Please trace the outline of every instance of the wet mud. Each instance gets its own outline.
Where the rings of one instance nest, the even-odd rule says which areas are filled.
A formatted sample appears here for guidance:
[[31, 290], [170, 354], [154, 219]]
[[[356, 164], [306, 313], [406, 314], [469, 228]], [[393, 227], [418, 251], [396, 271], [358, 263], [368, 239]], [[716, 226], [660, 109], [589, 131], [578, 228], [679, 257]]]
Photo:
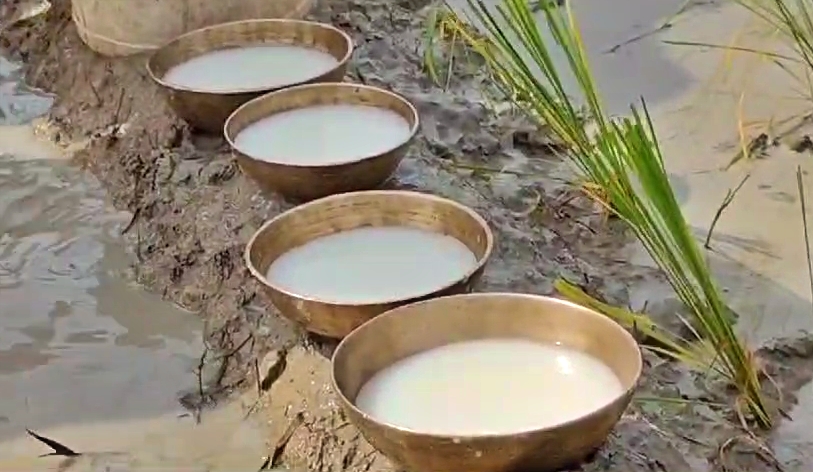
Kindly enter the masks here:
[[[238, 389], [259, 398], [250, 410], [267, 422], [268, 452], [283, 464], [321, 472], [338, 471], [392, 470], [386, 459], [375, 453], [340, 413], [327, 384], [331, 344], [308, 337], [278, 315], [261, 297], [241, 258], [246, 241], [262, 222], [291, 205], [260, 194], [256, 186], [240, 173], [222, 140], [193, 134], [170, 112], [143, 69], [144, 58], [104, 59], [85, 49], [70, 22], [69, 1], [55, 0], [49, 14], [8, 30], [0, 46], [26, 63], [29, 83], [53, 92], [57, 99], [49, 117], [58, 130], [52, 136], [57, 143], [85, 143], [74, 160], [98, 177], [115, 206], [132, 214], [121, 230], [127, 241], [135, 279], [164, 297], [200, 315], [205, 322], [207, 381], [183, 398], [193, 413]], [[423, 26], [429, 4], [425, 1], [335, 0], [321, 3], [313, 18], [330, 22], [353, 35], [357, 45], [350, 71], [352, 79], [398, 91], [413, 102], [421, 113], [423, 131], [388, 187], [420, 190], [450, 197], [476, 209], [488, 219], [498, 237], [494, 256], [478, 289], [552, 294], [555, 279], [564, 276], [611, 303], [623, 304], [668, 292], [659, 273], [646, 263], [631, 263], [631, 240], [619, 222], [608, 218], [568, 182], [572, 177], [561, 161], [550, 153], [552, 143], [520, 117], [488, 110], [479, 92], [486, 78], [477, 71], [462, 71], [445, 91], [425, 78], [421, 62]], [[742, 428], [731, 389], [649, 354], [639, 395], [603, 448], [578, 469], [587, 471], [720, 470], [774, 471], [781, 467], [765, 449], [767, 435]], [[804, 336], [775, 341], [760, 351], [760, 360], [781, 394], [781, 407], [788, 412], [796, 402], [796, 394], [813, 376], [813, 339]], [[267, 378], [268, 391], [255, 391], [255, 374]], [[483, 171], [483, 167], [506, 170], [498, 175]], [[673, 318], [670, 308], [655, 317]], [[649, 288], [643, 294], [634, 290], [645, 282]], [[783, 462], [789, 471], [793, 456]]]

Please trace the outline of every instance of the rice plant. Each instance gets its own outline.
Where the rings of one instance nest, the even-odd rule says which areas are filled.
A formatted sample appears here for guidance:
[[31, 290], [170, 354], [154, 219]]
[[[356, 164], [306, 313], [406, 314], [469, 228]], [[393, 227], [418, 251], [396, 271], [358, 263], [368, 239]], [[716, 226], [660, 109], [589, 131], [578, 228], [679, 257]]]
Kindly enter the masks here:
[[[739, 5], [750, 11], [753, 15], [770, 29], [768, 37], [781, 39], [789, 47], [790, 51], [775, 51], [739, 45], [736, 40], [733, 44], [724, 45], [687, 41], [664, 41], [666, 44], [721, 49], [731, 52], [751, 54], [779, 68], [789, 75], [797, 85], [792, 89], [801, 98], [808, 101], [813, 101], [813, 4], [808, 0], [733, 0]], [[768, 130], [749, 140], [746, 134], [743, 123], [745, 119], [742, 115], [738, 116], [738, 123], [740, 142], [740, 152], [723, 168], [726, 170], [743, 158], [748, 158], [758, 153], [763, 139], [769, 136], [780, 139], [793, 133], [813, 119], [813, 113], [808, 113], [803, 116], [788, 118], [779, 123], [774, 123], [772, 119], [767, 123], [757, 123]], [[741, 102], [745, 95], [744, 91], [741, 95]], [[775, 125], [781, 128], [774, 131]]]
[[[605, 112], [592, 75], [576, 21], [568, 5], [559, 9], [551, 2], [539, 2], [553, 41], [545, 40], [530, 5], [524, 0], [504, 0], [495, 7], [489, 7], [481, 0], [469, 0], [468, 24], [481, 27], [489, 41], [472, 40], [466, 31], [460, 30], [457, 36], [482, 56], [493, 75], [511, 93], [509, 98], [532, 118], [570, 147], [562, 153], [581, 177], [601, 191], [593, 196], [599, 203], [625, 221], [664, 273], [679, 297], [694, 315], [694, 323], [686, 323], [697, 339], [713, 347], [715, 369], [725, 376], [739, 391], [741, 401], [757, 424], [766, 427], [771, 425], [753, 355], [735, 333], [732, 316], [711, 276], [707, 261], [683, 216], [667, 177], [661, 153], [645, 103], [631, 107], [629, 117], [610, 118]], [[574, 81], [585, 105], [577, 106], [565, 90], [565, 78]], [[555, 47], [564, 52], [566, 63], [563, 67], [553, 62]], [[680, 359], [681, 351], [673, 346], [670, 352]]]
[[734, 0], [738, 3], [749, 10], [788, 40], [796, 55], [796, 59], [804, 63], [809, 72], [813, 72], [813, 4], [808, 0]]
[[555, 282], [555, 289], [563, 297], [582, 306], [592, 309], [609, 317], [634, 334], [637, 340], [649, 350], [663, 356], [681, 362], [698, 371], [706, 371], [710, 370], [722, 375], [726, 375], [715, 362], [716, 356], [713, 348], [708, 341], [700, 339], [685, 339], [660, 327], [647, 314], [634, 312], [628, 309], [607, 304], [589, 295], [576, 285], [564, 279], [560, 279]]

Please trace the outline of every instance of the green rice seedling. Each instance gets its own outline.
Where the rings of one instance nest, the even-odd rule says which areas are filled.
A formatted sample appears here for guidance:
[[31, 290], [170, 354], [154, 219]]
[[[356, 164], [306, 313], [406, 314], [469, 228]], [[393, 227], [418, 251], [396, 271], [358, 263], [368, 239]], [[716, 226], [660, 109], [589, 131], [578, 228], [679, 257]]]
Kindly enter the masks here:
[[[490, 40], [487, 49], [477, 42], [467, 43], [482, 55], [497, 80], [504, 81], [506, 89], [513, 92], [510, 99], [570, 147], [562, 153], [585, 180], [601, 189], [603, 196], [600, 203], [626, 222], [663, 272], [681, 300], [691, 311], [695, 318], [688, 328], [694, 329], [698, 339], [709, 344], [714, 350], [714, 368], [737, 388], [743, 405], [758, 424], [767, 428], [771, 423], [760, 384], [758, 368], [753, 356], [734, 331], [733, 319], [711, 275], [707, 261], [682, 214], [665, 171], [663, 160], [646, 105], [631, 106], [629, 117], [609, 118], [605, 112], [592, 75], [576, 21], [569, 7], [559, 8], [545, 1], [541, 7], [553, 41], [545, 40], [527, 0], [504, 0], [495, 7], [489, 7], [481, 0], [469, 0], [469, 23], [482, 28]], [[575, 84], [585, 105], [579, 108], [566, 91], [563, 70]], [[564, 52], [565, 66], [554, 64], [553, 54], [557, 49]]]
[[[427, 18], [423, 41], [423, 66], [427, 74], [436, 84], [447, 88], [452, 78], [453, 66], [461, 63], [480, 68], [485, 64], [485, 70], [489, 75], [489, 80], [485, 82], [484, 99], [491, 109], [495, 109], [494, 102], [497, 97], [503, 104], [508, 96], [512, 104], [522, 101], [523, 92], [510, 88], [515, 84], [498, 76], [499, 70], [487, 62], [493, 57], [495, 45], [489, 37], [465, 21], [441, 0], [431, 11]], [[544, 3], [553, 0], [541, 0], [532, 4], [533, 9], [541, 9]]]
[[[424, 38], [423, 65], [429, 77], [438, 85], [443, 85], [446, 89], [452, 77], [451, 71], [454, 64], [457, 49], [459, 32], [468, 26], [462, 24], [458, 24], [459, 20], [455, 15], [449, 15], [448, 10], [437, 7], [432, 9], [427, 18]], [[441, 58], [446, 61], [445, 72], [441, 73]]]

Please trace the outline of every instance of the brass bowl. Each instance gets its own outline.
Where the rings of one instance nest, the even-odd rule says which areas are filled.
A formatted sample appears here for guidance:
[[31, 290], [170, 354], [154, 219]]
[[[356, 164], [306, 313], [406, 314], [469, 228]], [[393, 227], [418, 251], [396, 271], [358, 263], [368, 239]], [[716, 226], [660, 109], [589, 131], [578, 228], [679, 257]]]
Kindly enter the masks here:
[[[577, 464], [602, 444], [628, 405], [642, 369], [641, 351], [632, 336], [610, 319], [589, 309], [555, 298], [534, 295], [501, 293], [481, 293], [442, 297], [396, 308], [367, 322], [345, 338], [335, 351], [332, 362], [333, 387], [348, 418], [373, 446], [405, 470], [425, 472], [445, 472], [456, 470], [469, 472], [550, 471]], [[451, 343], [477, 339], [520, 337], [547, 343], [557, 342], [593, 355], [611, 368], [621, 381], [626, 391], [605, 407], [572, 421], [554, 427], [504, 435], [452, 436], [425, 434], [376, 421], [355, 406], [354, 401], [360, 389], [375, 373], [408, 356]]]
[[[276, 308], [286, 317], [300, 324], [310, 332], [333, 338], [342, 338], [368, 320], [390, 309], [420, 299], [465, 292], [480, 278], [493, 247], [493, 236], [485, 220], [472, 210], [456, 202], [432, 195], [414, 192], [381, 190], [339, 194], [301, 205], [283, 213], [265, 223], [250, 240], [245, 251], [246, 263], [251, 273], [262, 285], [264, 292]], [[320, 300], [303, 294], [292, 293], [269, 282], [265, 276], [272, 262], [288, 251], [320, 237], [357, 228], [371, 226], [393, 226], [397, 225], [425, 229], [454, 237], [466, 245], [477, 258], [477, 265], [459, 280], [421, 296], [408, 299], [396, 299], [373, 303], [343, 304]]]
[[[339, 193], [374, 189], [388, 179], [398, 167], [419, 127], [419, 115], [414, 106], [404, 98], [392, 92], [367, 85], [348, 83], [324, 83], [299, 86], [285, 89], [254, 99], [237, 109], [227, 121], [225, 127], [225, 136], [232, 148], [240, 168], [266, 192], [279, 194], [288, 199], [301, 202]], [[276, 113], [313, 106], [335, 104], [353, 104], [379, 107], [393, 111], [405, 119], [410, 126], [409, 138], [381, 154], [362, 157], [356, 160], [324, 165], [294, 165], [286, 163], [275, 163], [254, 158], [241, 152], [236, 148], [234, 140], [241, 131], [253, 123]]]
[[[175, 38], [152, 54], [147, 63], [148, 74], [167, 94], [169, 104], [176, 114], [193, 127], [202, 131], [214, 134], [222, 133], [224, 124], [231, 113], [241, 105], [254, 98], [274, 90], [305, 83], [338, 82], [343, 80], [353, 48], [353, 41], [346, 33], [328, 24], [292, 19], [251, 19], [220, 24], [195, 30]], [[225, 92], [217, 92], [188, 88], [165, 82], [163, 78], [171, 68], [203, 54], [233, 47], [260, 45], [267, 43], [275, 43], [311, 47], [332, 55], [339, 62], [333, 69], [303, 82], [287, 84], [283, 87], [276, 86], [236, 89]]]

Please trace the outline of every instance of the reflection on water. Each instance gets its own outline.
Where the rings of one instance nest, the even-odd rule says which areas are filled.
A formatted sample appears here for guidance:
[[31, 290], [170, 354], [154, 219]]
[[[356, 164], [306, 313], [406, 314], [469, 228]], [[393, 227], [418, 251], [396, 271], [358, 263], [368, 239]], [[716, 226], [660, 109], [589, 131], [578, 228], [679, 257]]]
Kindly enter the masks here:
[[31, 93], [18, 84], [15, 67], [0, 58], [0, 179], [0, 393], [0, 440], [20, 433], [23, 427], [37, 428], [62, 423], [107, 420], [154, 415], [178, 410], [177, 392], [194, 383], [193, 365], [201, 350], [197, 318], [127, 283], [123, 276], [128, 262], [117, 235], [130, 216], [110, 209], [98, 184], [60, 158], [60, 152], [34, 137], [31, 127], [22, 125], [50, 107], [50, 98]]

